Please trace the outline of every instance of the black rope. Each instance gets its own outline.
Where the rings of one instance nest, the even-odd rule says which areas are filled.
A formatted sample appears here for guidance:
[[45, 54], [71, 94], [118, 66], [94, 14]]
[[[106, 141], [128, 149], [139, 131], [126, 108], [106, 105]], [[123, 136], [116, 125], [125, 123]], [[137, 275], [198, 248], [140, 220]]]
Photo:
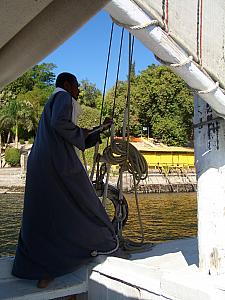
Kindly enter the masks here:
[[112, 119], [114, 118], [115, 108], [117, 93], [118, 83], [120, 67], [121, 57], [123, 41], [124, 32], [124, 28], [122, 28], [121, 35], [120, 45], [119, 52], [118, 62], [117, 67], [116, 82], [115, 86], [114, 97], [112, 113], [111, 117]]
[[131, 33], [129, 33], [129, 37], [128, 54], [128, 82], [127, 93], [127, 97], [126, 106], [128, 110], [128, 114], [127, 131], [127, 141], [129, 144], [129, 138], [130, 132], [129, 128], [130, 122], [130, 99], [131, 81], [131, 69], [133, 57], [134, 41], [134, 36], [131, 35]]
[[109, 63], [111, 50], [112, 42], [113, 33], [114, 27], [114, 22], [112, 22], [110, 38], [108, 52], [108, 54], [106, 68], [104, 84], [103, 93], [101, 109], [100, 120], [100, 126], [102, 121], [103, 110], [105, 98], [106, 86], [108, 74]]

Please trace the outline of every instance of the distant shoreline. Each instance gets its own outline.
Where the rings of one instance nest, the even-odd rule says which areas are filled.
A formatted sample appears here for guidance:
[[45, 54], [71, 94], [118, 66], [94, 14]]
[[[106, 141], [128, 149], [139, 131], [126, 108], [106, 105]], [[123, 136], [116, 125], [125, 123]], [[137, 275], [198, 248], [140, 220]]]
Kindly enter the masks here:
[[[190, 192], [196, 192], [197, 188], [197, 184], [196, 175], [193, 171], [189, 173], [190, 172], [173, 172], [166, 174], [163, 173], [158, 170], [153, 170], [149, 172], [148, 177], [144, 180], [140, 182], [137, 189], [138, 193], [167, 193]], [[0, 194], [13, 193], [24, 193], [25, 187], [25, 181], [26, 177], [25, 173], [21, 171], [21, 168], [0, 168]], [[132, 175], [128, 173], [124, 173], [123, 178], [123, 188], [124, 192], [132, 193], [134, 190]], [[110, 176], [109, 183], [110, 185], [117, 186], [118, 176]]]

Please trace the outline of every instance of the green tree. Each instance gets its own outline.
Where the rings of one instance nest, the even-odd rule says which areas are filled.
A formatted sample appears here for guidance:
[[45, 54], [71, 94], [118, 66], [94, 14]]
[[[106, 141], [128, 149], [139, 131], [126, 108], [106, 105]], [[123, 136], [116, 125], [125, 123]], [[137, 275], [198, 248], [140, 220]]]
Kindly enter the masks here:
[[175, 146], [186, 145], [187, 141], [187, 135], [181, 120], [180, 116], [176, 116], [162, 117], [158, 116], [155, 120], [152, 126], [152, 133], [154, 137], [155, 137], [162, 142], [168, 145]]
[[15, 135], [15, 144], [17, 149], [18, 147], [18, 136], [19, 128], [20, 126], [24, 128], [28, 131], [32, 131], [34, 124], [33, 116], [34, 114], [31, 106], [30, 103], [26, 103], [25, 101], [20, 101], [16, 98], [5, 104], [0, 113], [0, 127], [6, 129], [10, 134], [11, 130]]
[[101, 91], [98, 88], [97, 89], [95, 84], [91, 83], [86, 79], [80, 82], [80, 89], [79, 100], [80, 104], [94, 108], [96, 108], [98, 107], [102, 97]]
[[93, 128], [94, 126], [98, 126], [99, 124], [100, 117], [100, 113], [98, 109], [82, 105], [82, 113], [80, 117], [79, 118], [78, 125], [83, 128]]
[[191, 140], [192, 136], [193, 99], [192, 92], [187, 87], [184, 81], [176, 75], [168, 68], [164, 66], [153, 66], [149, 66], [149, 67], [140, 73], [136, 80], [136, 86], [134, 98], [136, 103], [138, 103], [139, 119], [143, 126], [149, 126], [152, 137], [156, 138], [170, 145], [184, 146]]
[[131, 84], [134, 83], [135, 83], [136, 76], [135, 63], [134, 61], [131, 65], [130, 72], [130, 78]]
[[6, 86], [2, 91], [0, 95], [0, 124], [1, 132], [8, 132], [8, 136], [12, 131], [15, 136], [15, 142], [18, 143], [18, 136], [19, 128], [23, 129], [23, 131], [28, 131], [35, 130], [45, 101], [46, 101], [52, 90], [52, 86], [55, 76], [52, 70], [55, 68], [55, 64], [44, 64], [46, 63], [35, 66], [13, 82]]
[[[122, 135], [122, 130], [125, 117], [125, 112], [127, 100], [127, 90], [128, 88], [127, 81], [119, 81], [118, 84], [116, 94], [116, 98], [113, 119], [114, 117], [115, 131], [116, 135]], [[130, 114], [129, 123], [130, 133], [135, 136], [139, 134], [140, 132], [141, 128], [138, 116], [138, 109], [137, 109], [133, 91], [134, 91], [135, 86], [135, 82], [134, 77], [132, 82], [131, 80], [131, 84], [130, 107]], [[113, 111], [113, 107], [115, 92], [115, 86], [109, 90], [106, 95], [105, 101], [104, 114], [106, 116], [111, 116], [112, 118]]]
[[3, 104], [13, 98], [20, 94], [24, 94], [29, 91], [33, 90], [34, 86], [41, 88], [41, 89], [52, 86], [55, 78], [55, 73], [54, 75], [53, 70], [56, 66], [53, 64], [42, 63], [44, 64], [36, 65], [14, 81], [9, 84], [1, 91], [0, 98], [0, 104]]
[[[33, 89], [34, 90], [29, 91], [24, 94], [20, 94], [17, 99], [21, 102], [25, 102], [28, 106], [27, 105], [28, 110], [33, 112], [32, 115], [33, 128], [31, 129], [36, 132], [39, 120], [45, 104], [52, 92], [53, 92], [54, 88], [53, 86], [48, 86], [44, 88], [41, 88], [35, 85]], [[30, 112], [30, 116], [31, 118], [31, 114]]]
[[52, 70], [56, 68], [56, 65], [52, 63], [41, 63], [43, 64], [36, 65], [29, 71], [28, 71], [30, 74], [30, 76], [33, 80], [35, 86], [40, 88], [41, 89], [52, 86], [55, 80], [55, 74]]

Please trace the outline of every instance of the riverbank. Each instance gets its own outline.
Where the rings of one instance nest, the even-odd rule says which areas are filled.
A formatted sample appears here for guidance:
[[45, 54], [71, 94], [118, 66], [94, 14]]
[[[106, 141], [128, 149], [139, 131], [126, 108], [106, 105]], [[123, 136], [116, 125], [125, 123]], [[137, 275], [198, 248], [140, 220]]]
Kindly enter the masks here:
[[7, 193], [18, 193], [18, 192], [22, 193], [24, 192], [25, 182], [25, 176], [20, 167], [18, 168], [4, 167], [6, 168], [0, 168], [0, 194]]
[[[142, 180], [138, 186], [138, 193], [157, 193], [180, 192], [195, 192], [197, 188], [196, 174], [195, 174], [194, 170], [187, 170], [185, 173], [184, 170], [178, 169], [170, 170], [170, 172], [162, 172], [162, 170], [157, 169], [153, 169], [149, 171], [148, 177], [144, 180]], [[25, 174], [21, 168], [9, 168], [0, 168], [0, 194], [5, 193], [24, 193], [25, 181], [26, 177]], [[132, 175], [126, 172], [123, 176], [123, 182], [124, 192], [133, 192], [134, 190]], [[109, 183], [114, 186], [117, 186], [118, 175], [112, 174], [110, 177]]]
[[[177, 192], [175, 193], [182, 192], [197, 192], [197, 183], [196, 174], [194, 169], [182, 170], [184, 169], [178, 169], [174, 168], [167, 172], [161, 169], [150, 169], [147, 177], [145, 180], [141, 180], [137, 188], [137, 193], [164, 193]], [[123, 186], [124, 192], [134, 192], [133, 175], [128, 173], [123, 173]], [[118, 186], [117, 185], [118, 176], [110, 176], [109, 183], [114, 186]]]

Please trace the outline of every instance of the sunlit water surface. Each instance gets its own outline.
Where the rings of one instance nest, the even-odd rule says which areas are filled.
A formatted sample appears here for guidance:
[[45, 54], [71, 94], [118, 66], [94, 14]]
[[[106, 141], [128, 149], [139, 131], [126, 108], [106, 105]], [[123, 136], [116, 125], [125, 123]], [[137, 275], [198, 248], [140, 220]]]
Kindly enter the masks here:
[[[185, 237], [196, 236], [197, 228], [196, 193], [173, 193], [165, 194], [143, 194], [139, 195], [139, 202], [145, 239], [148, 242], [159, 242], [168, 240], [179, 239]], [[0, 256], [14, 255], [20, 226], [23, 206], [23, 194], [0, 194]], [[125, 195], [125, 196], [129, 205], [129, 217], [124, 232], [125, 235], [129, 236], [140, 237], [140, 228], [138, 220], [136, 205], [134, 195], [130, 194]]]

